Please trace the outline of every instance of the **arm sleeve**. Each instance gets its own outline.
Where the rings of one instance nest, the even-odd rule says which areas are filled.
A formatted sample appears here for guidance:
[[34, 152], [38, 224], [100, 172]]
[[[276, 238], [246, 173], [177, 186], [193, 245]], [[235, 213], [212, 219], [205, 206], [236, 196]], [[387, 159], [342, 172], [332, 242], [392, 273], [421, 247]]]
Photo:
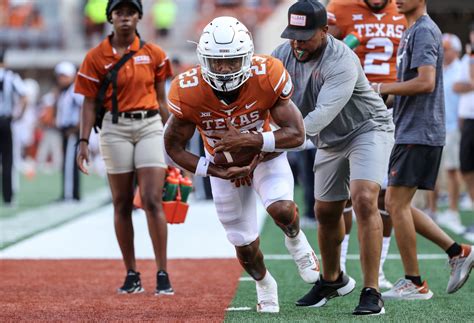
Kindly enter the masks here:
[[414, 34], [413, 45], [413, 54], [411, 58], [410, 67], [411, 69], [415, 69], [422, 66], [430, 65], [436, 67], [438, 56], [440, 55], [439, 50], [439, 43], [430, 30], [424, 28], [419, 30]]
[[75, 92], [83, 95], [89, 97], [96, 97], [98, 92], [100, 88], [100, 81], [101, 77], [99, 72], [97, 68], [94, 63], [94, 59], [92, 54], [88, 53], [81, 66], [76, 79], [75, 84]]
[[318, 96], [315, 109], [306, 116], [304, 120], [307, 135], [312, 136], [316, 135], [332, 122], [333, 119], [340, 113], [351, 97], [357, 80], [357, 67], [351, 57], [347, 55], [345, 59], [334, 64], [334, 68], [328, 71], [326, 76], [324, 76], [324, 82]]

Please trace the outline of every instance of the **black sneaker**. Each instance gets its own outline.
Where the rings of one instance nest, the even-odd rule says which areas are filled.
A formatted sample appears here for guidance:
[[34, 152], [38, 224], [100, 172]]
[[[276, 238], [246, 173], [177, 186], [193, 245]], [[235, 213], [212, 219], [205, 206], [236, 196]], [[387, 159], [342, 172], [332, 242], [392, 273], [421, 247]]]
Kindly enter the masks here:
[[169, 277], [167, 272], [163, 270], [161, 270], [157, 272], [157, 286], [155, 291], [155, 295], [174, 295], [174, 291], [170, 283]]
[[353, 315], [378, 315], [385, 314], [384, 303], [381, 295], [376, 289], [372, 288], [363, 288], [360, 297], [359, 304], [353, 312]]
[[309, 292], [304, 296], [296, 302], [296, 306], [319, 307], [323, 306], [327, 303], [329, 299], [340, 296], [346, 295], [353, 291], [355, 287], [355, 280], [341, 272], [341, 273], [337, 280], [333, 282], [324, 281], [322, 277], [317, 281]]
[[140, 293], [144, 292], [144, 290], [142, 286], [141, 286], [140, 273], [132, 270], [128, 270], [123, 286], [117, 289], [118, 294], [127, 294]]

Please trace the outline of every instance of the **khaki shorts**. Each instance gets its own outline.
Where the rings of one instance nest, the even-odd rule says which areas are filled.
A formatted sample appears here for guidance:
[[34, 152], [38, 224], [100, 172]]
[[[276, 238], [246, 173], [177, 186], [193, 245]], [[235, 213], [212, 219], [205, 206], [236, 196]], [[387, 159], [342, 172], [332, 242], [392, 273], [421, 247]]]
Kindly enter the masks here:
[[315, 184], [314, 195], [316, 200], [329, 202], [347, 200], [350, 196], [350, 181], [355, 180], [367, 180], [375, 182], [382, 186], [387, 173], [390, 153], [394, 143], [394, 132], [371, 131], [357, 136], [342, 148], [337, 147], [324, 149], [318, 149], [316, 153], [314, 166], [315, 176]]
[[460, 167], [460, 146], [461, 136], [459, 130], [455, 130], [446, 133], [446, 144], [443, 150], [442, 159], [441, 165], [444, 170], [458, 170]]
[[112, 174], [116, 174], [133, 172], [135, 169], [149, 167], [156, 167], [167, 168], [164, 158], [163, 147], [163, 126], [161, 118], [159, 114], [149, 118], [138, 120], [120, 117], [117, 124], [112, 124], [112, 117], [111, 113], [107, 112], [104, 117], [102, 127], [100, 134], [100, 150], [106, 166], [107, 173]]

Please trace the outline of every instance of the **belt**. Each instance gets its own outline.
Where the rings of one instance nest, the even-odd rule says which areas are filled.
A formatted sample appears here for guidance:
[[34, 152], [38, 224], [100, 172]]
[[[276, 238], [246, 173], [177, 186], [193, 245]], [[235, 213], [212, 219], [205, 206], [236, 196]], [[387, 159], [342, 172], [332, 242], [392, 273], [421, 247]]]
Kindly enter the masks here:
[[120, 117], [136, 120], [139, 120], [149, 118], [154, 116], [158, 114], [160, 112], [156, 109], [154, 110], [146, 110], [131, 112], [122, 112], [117, 115]]

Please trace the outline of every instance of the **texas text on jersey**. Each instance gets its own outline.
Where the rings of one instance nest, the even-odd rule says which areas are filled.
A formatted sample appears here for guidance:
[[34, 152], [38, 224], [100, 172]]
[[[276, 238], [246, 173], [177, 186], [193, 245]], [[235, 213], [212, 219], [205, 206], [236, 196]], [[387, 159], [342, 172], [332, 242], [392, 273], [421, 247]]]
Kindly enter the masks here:
[[396, 6], [394, 1], [389, 1], [386, 7], [377, 12], [372, 11], [363, 0], [332, 0], [328, 5], [327, 9], [328, 13], [328, 21], [330, 25], [336, 25], [342, 33], [341, 39], [351, 33], [355, 33], [359, 39], [360, 44], [355, 50], [360, 60], [366, 74], [370, 82], [380, 82], [387, 83], [396, 81], [396, 54], [403, 33], [407, 25], [404, 15], [398, 13]]
[[270, 56], [260, 55], [252, 57], [251, 76], [239, 89], [238, 99], [229, 104], [218, 98], [211, 87], [202, 78], [200, 67], [193, 68], [177, 76], [172, 82], [168, 97], [168, 102], [170, 110], [177, 118], [187, 120], [195, 124], [200, 132], [206, 149], [210, 154], [214, 154], [214, 147], [216, 140], [213, 135], [227, 131], [226, 119], [230, 118], [233, 125], [242, 131], [270, 131], [270, 116], [269, 111], [279, 99], [289, 99], [293, 91], [293, 87], [290, 76], [280, 61]]

